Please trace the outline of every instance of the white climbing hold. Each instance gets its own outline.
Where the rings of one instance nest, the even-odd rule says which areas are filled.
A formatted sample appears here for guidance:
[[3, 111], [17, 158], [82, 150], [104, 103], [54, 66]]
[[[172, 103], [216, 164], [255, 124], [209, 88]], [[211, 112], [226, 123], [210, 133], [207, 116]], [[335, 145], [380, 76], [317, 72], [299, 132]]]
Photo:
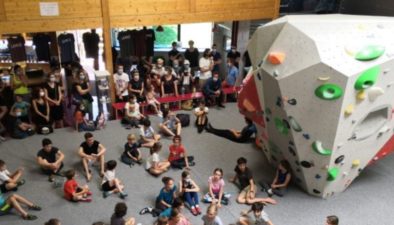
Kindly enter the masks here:
[[378, 87], [371, 87], [370, 89], [369, 87], [368, 96], [370, 101], [374, 101], [380, 96], [384, 94], [384, 90], [382, 88]]
[[331, 78], [328, 76], [324, 76], [326, 77], [321, 76], [317, 78], [319, 79], [318, 80], [323, 81], [327, 81]]

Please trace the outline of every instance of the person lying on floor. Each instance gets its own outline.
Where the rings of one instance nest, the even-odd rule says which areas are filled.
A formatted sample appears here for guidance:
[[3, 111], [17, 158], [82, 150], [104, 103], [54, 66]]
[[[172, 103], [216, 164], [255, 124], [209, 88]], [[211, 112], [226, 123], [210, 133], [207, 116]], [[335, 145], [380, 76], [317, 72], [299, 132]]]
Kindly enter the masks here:
[[215, 135], [218, 136], [228, 139], [235, 142], [242, 143], [252, 142], [251, 136], [257, 132], [257, 129], [252, 120], [249, 119], [245, 117], [245, 121], [247, 125], [240, 131], [238, 131], [234, 129], [217, 129], [213, 127], [211, 123], [208, 123], [208, 126], [206, 127], [206, 131]]

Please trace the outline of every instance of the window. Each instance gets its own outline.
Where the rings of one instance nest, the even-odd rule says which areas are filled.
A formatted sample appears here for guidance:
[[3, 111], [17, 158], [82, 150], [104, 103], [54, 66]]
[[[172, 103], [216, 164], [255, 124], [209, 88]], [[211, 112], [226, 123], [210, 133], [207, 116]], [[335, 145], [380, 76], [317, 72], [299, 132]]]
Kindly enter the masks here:
[[155, 33], [155, 48], [156, 50], [165, 49], [170, 49], [171, 47], [172, 42], [177, 41], [178, 37], [178, 25], [163, 25], [163, 31], [161, 32], [159, 32], [155, 29], [157, 29], [157, 26], [153, 26], [152, 30], [153, 29]]
[[189, 40], [193, 40], [194, 42], [194, 47], [199, 48], [197, 49], [203, 50], [206, 48], [211, 48], [212, 42], [212, 32], [213, 24], [211, 23], [196, 23], [192, 24], [182, 24], [181, 27], [181, 47], [184, 48], [188, 48], [188, 44]]

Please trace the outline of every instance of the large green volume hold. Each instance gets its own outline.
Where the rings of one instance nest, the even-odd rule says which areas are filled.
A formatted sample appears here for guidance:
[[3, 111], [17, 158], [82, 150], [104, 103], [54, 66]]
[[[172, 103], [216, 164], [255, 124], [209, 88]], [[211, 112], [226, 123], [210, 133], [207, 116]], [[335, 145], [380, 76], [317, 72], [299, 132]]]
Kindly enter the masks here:
[[355, 84], [354, 88], [357, 90], [363, 90], [368, 88], [374, 85], [380, 72], [380, 68], [378, 65], [367, 70], [362, 73], [361, 74], [356, 81]]

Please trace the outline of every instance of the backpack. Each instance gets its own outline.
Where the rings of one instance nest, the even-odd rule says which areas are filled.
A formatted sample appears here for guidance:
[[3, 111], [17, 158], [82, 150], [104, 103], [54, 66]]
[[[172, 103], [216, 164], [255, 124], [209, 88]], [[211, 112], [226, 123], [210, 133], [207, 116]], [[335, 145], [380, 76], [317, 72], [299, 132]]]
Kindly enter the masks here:
[[190, 116], [189, 114], [179, 113], [180, 114], [176, 114], [176, 117], [180, 120], [181, 124], [182, 127], [186, 127], [190, 125]]

